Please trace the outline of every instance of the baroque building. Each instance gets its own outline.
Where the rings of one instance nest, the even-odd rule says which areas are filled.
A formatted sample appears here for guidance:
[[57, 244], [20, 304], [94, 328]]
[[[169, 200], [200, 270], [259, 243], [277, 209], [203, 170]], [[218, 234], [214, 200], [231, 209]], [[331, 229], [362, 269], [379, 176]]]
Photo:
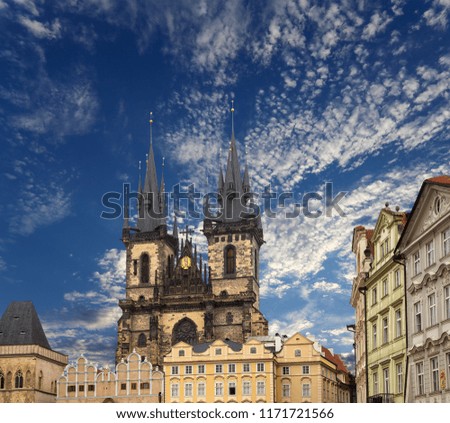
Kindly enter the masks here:
[[380, 211], [372, 236], [372, 252], [370, 269], [364, 282], [364, 292], [366, 304], [367, 373], [368, 379], [368, 402], [404, 402], [404, 398], [406, 370], [406, 318], [404, 282], [403, 268], [394, 257], [394, 251], [407, 220], [407, 213], [391, 210], [386, 202], [386, 207]]
[[240, 402], [260, 402], [265, 403], [274, 402], [274, 364], [272, 351], [266, 348], [263, 342], [253, 339], [249, 340], [243, 344], [226, 339], [192, 345], [180, 342], [173, 346], [171, 352], [164, 357], [164, 370], [165, 376], [166, 402], [173, 403], [206, 402], [210, 403], [219, 402], [223, 403]]
[[407, 337], [408, 377], [406, 389], [406, 402], [450, 402], [450, 176], [439, 176], [424, 181], [410, 215], [408, 222], [396, 248], [396, 257], [403, 263], [406, 277], [406, 290], [408, 325]]
[[144, 183], [138, 187], [138, 216], [136, 226], [131, 228], [127, 204], [125, 208], [122, 240], [126, 248], [126, 297], [118, 303], [123, 312], [118, 324], [118, 343], [116, 353], [116, 364], [134, 350], [154, 365], [161, 365], [163, 356], [170, 352], [172, 345], [182, 341], [190, 345], [227, 339], [244, 344], [249, 337], [267, 335], [269, 324], [259, 309], [259, 251], [264, 241], [260, 217], [251, 208], [250, 185], [248, 167], [241, 173], [234, 130], [231, 137], [225, 176], [220, 165], [217, 196], [219, 207], [218, 214], [206, 214], [203, 224], [203, 231], [208, 243], [208, 264], [202, 262], [202, 258], [189, 236], [189, 229], [179, 233], [175, 216], [173, 228], [169, 233], [167, 224], [164, 174], [158, 184], [152, 140], [152, 119], [150, 119], [150, 144]]
[[38, 316], [32, 302], [25, 301], [21, 302], [11, 302], [0, 321], [0, 402], [16, 403], [21, 402], [32, 403], [38, 402], [42, 403], [55, 402], [57, 391], [57, 380], [67, 363], [67, 356], [52, 350], [45, 334]]

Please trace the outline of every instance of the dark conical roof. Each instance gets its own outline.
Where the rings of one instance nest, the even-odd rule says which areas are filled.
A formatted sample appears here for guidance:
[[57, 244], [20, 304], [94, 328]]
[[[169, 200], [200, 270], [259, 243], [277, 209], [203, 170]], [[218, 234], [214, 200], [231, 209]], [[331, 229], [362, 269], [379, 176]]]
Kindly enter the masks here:
[[11, 302], [0, 320], [0, 345], [38, 345], [48, 349], [51, 349], [32, 301], [23, 301], [19, 302]]

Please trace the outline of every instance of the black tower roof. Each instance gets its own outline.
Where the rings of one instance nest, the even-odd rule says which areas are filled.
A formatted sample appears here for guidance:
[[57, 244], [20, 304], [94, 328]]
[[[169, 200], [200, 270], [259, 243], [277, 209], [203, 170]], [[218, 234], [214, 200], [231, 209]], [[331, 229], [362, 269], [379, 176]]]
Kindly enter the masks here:
[[51, 350], [50, 346], [43, 329], [39, 318], [32, 302], [30, 301], [24, 301], [20, 302], [14, 302], [10, 303], [0, 320], [0, 345], [38, 345]]

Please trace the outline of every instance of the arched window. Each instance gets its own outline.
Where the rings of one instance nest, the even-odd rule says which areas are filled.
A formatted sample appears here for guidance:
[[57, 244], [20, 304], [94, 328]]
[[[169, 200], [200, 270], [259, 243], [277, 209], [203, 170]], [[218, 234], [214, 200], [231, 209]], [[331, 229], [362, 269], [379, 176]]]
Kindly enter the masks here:
[[149, 283], [150, 267], [149, 258], [149, 254], [145, 253], [141, 255], [140, 282], [143, 283]]
[[230, 245], [225, 248], [225, 274], [229, 275], [234, 274], [235, 274], [236, 270], [236, 250], [234, 246]]
[[2, 371], [0, 371], [0, 389], [5, 389], [5, 379], [4, 375]]
[[38, 379], [38, 389], [41, 390], [42, 390], [43, 382], [43, 375], [42, 371], [40, 371]]
[[145, 347], [147, 342], [146, 337], [147, 336], [143, 333], [142, 332], [139, 336], [138, 341], [138, 347]]
[[18, 389], [23, 388], [23, 375], [20, 369], [16, 372], [15, 379], [15, 388]]

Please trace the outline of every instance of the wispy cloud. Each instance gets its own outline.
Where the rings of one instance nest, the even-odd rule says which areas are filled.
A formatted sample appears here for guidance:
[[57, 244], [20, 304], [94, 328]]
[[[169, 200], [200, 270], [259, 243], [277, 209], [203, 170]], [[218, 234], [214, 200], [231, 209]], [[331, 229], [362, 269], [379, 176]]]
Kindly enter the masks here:
[[119, 299], [123, 298], [125, 286], [125, 270], [126, 252], [115, 249], [108, 249], [96, 262], [99, 269], [92, 274], [93, 289], [86, 291], [69, 291], [64, 296], [65, 303], [62, 308], [46, 315], [44, 324], [47, 335], [55, 349], [60, 349], [75, 359], [80, 353], [84, 353], [92, 359], [105, 363], [111, 363], [115, 347], [116, 337], [110, 334], [115, 332], [116, 325], [121, 313], [118, 304]]
[[14, 206], [14, 215], [11, 219], [9, 227], [11, 233], [26, 236], [31, 234], [39, 228], [47, 226], [63, 219], [69, 215], [71, 210], [71, 195], [56, 183], [53, 182], [48, 185], [29, 183], [20, 194], [18, 201]]

